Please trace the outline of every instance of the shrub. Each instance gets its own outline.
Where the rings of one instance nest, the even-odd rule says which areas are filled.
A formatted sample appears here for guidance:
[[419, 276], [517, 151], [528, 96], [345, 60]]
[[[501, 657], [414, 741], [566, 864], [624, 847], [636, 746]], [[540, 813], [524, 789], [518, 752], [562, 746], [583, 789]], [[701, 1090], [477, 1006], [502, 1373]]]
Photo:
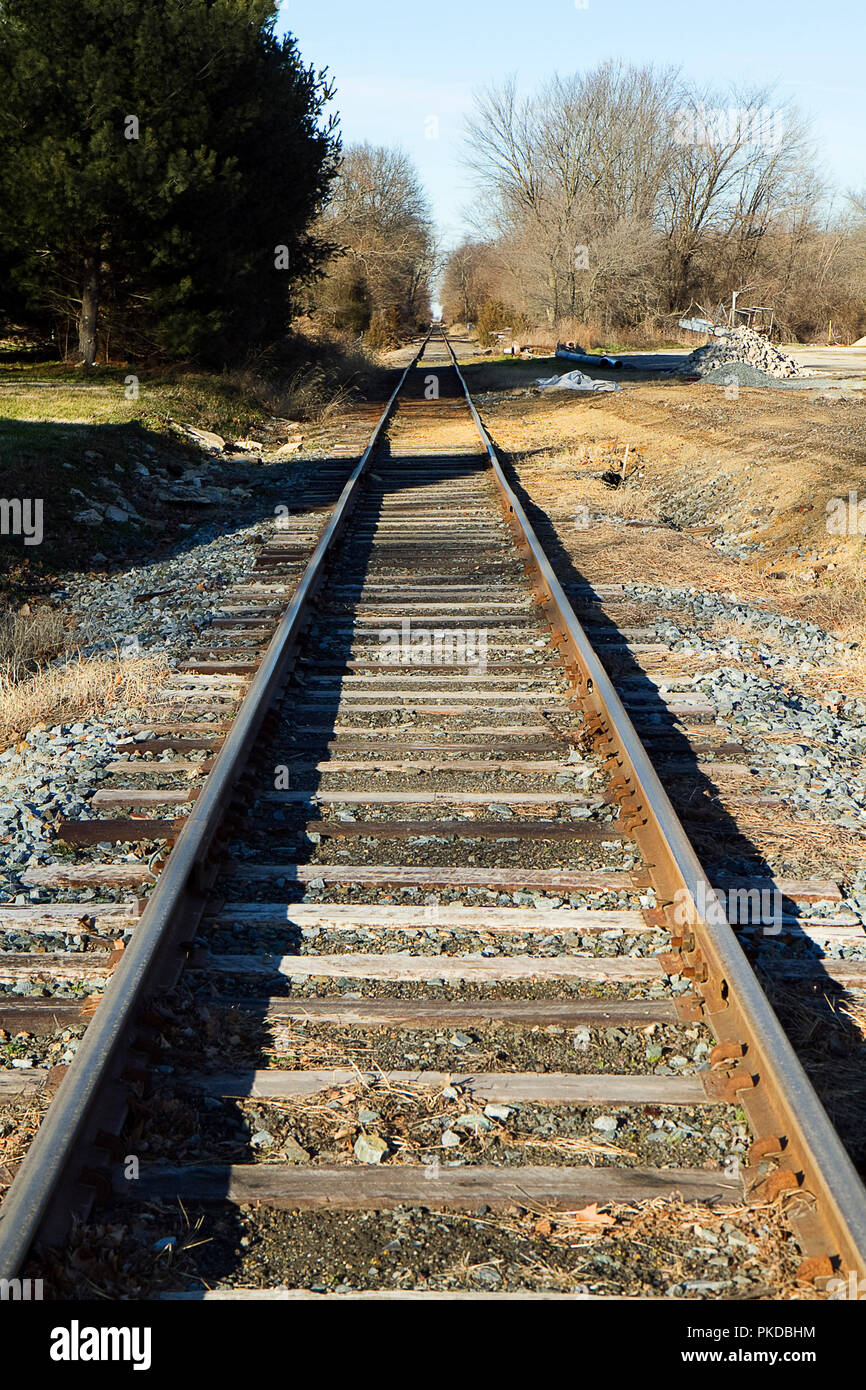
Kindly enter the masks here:
[[401, 340], [400, 323], [400, 315], [395, 305], [385, 309], [377, 310], [373, 313], [365, 339], [366, 344], [375, 350], [381, 350], [399, 345]]

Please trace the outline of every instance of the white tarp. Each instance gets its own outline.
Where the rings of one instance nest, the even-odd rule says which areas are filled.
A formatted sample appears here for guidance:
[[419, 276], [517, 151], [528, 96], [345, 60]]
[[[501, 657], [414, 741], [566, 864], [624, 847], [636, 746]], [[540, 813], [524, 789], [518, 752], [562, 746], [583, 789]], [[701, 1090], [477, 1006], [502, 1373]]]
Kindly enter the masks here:
[[562, 375], [556, 375], [546, 379], [537, 379], [536, 384], [541, 391], [560, 389], [594, 392], [603, 392], [618, 391], [622, 389], [619, 385], [608, 381], [593, 379], [577, 369]]

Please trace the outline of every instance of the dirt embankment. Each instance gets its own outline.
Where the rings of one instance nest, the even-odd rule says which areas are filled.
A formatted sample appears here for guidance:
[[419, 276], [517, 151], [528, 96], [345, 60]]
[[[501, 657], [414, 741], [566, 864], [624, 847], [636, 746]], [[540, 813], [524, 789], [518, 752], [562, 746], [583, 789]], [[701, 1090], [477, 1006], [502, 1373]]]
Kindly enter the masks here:
[[[486, 395], [483, 413], [498, 445], [509, 454], [525, 486], [566, 531], [582, 528], [581, 550], [595, 582], [615, 582], [625, 578], [735, 592], [749, 600], [771, 602], [776, 611], [817, 622], [855, 641], [862, 637], [866, 602], [866, 400], [828, 397], [821, 387], [794, 394], [665, 381], [587, 400], [518, 394], [499, 402]], [[661, 523], [661, 527], [621, 526], [623, 521]]]

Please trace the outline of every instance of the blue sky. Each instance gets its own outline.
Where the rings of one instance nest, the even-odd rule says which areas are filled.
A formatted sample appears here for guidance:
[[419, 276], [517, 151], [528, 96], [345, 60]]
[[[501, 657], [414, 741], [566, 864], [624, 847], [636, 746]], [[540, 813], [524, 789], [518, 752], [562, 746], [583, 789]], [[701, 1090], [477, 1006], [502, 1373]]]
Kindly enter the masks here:
[[445, 240], [453, 243], [465, 229], [462, 212], [472, 201], [471, 188], [459, 160], [464, 116], [471, 108], [473, 90], [513, 72], [526, 90], [555, 71], [572, 72], [611, 57], [638, 63], [674, 64], [704, 83], [777, 84], [778, 95], [792, 98], [812, 117], [825, 173], [844, 188], [866, 188], [866, 7], [859, 0], [712, 0], [588, 0], [584, 9], [571, 0], [433, 0], [283, 0], [280, 27], [295, 34], [305, 60], [329, 68], [337, 84], [344, 140], [399, 144], [415, 159]]

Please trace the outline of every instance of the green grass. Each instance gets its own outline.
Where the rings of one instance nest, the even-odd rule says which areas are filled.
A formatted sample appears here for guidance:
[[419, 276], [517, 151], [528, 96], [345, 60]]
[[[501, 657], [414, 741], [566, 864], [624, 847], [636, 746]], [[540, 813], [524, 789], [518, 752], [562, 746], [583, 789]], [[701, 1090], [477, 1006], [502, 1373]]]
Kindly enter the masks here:
[[[0, 498], [42, 500], [44, 541], [38, 545], [24, 545], [24, 537], [0, 535], [0, 594], [16, 600], [47, 591], [56, 575], [71, 568], [90, 568], [92, 555], [138, 563], [152, 553], [161, 539], [170, 542], [179, 512], [166, 513], [157, 496], [160, 485], [141, 472], [157, 459], [177, 476], [201, 458], [198, 447], [174, 427], [181, 424], [215, 432], [230, 444], [282, 419], [317, 419], [339, 402], [363, 389], [372, 365], [367, 357], [339, 343], [317, 342], [299, 336], [266, 379], [251, 371], [218, 373], [174, 367], [103, 366], [88, 370], [58, 361], [30, 361], [16, 344], [0, 340]], [[123, 505], [124, 500], [144, 517], [144, 528], [121, 522], [91, 527], [76, 518], [94, 503]], [[120, 499], [112, 494], [112, 483], [120, 490]]]
[[184, 466], [198, 458], [197, 449], [173, 428], [173, 421], [217, 432], [229, 440], [242, 438], [268, 414], [253, 393], [251, 382], [241, 377], [193, 372], [138, 370], [138, 399], [125, 398], [131, 368], [99, 368], [88, 372], [56, 362], [26, 363], [4, 362], [0, 353], [0, 497], [42, 499], [45, 535], [42, 545], [24, 545], [22, 537], [0, 536], [0, 592], [19, 598], [30, 591], [39, 592], [58, 570], [87, 565], [91, 554], [122, 555], [129, 544], [148, 544], [145, 532], [134, 535], [128, 523], [90, 529], [74, 520], [87, 504], [76, 492], [105, 501], [113, 500], [105, 485], [112, 481], [132, 503], [142, 505], [142, 484], [134, 468], [149, 457], [148, 448]]
[[561, 361], [552, 355], [545, 358], [525, 359], [508, 356], [481, 359], [465, 365], [461, 363], [461, 369], [464, 373], [470, 390], [479, 392], [525, 388], [534, 385], [538, 378], [552, 375], [556, 371], [562, 371]]
[[[627, 343], [619, 344], [614, 342], [601, 348], [594, 347], [587, 350], [590, 355], [597, 355], [606, 356], [634, 353], [648, 354], [683, 350], [685, 345], [681, 342], [666, 339], [658, 343], [651, 343], [641, 346]], [[697, 338], [694, 345], [698, 345]], [[692, 350], [690, 344], [688, 350]]]
[[[247, 381], [227, 374], [152, 372], [127, 368], [97, 368], [88, 372], [58, 362], [23, 365], [4, 363], [0, 355], [0, 417], [4, 425], [10, 420], [40, 422], [47, 427], [65, 423], [92, 426], [134, 424], [150, 432], [172, 434], [170, 420], [192, 424], [234, 438], [243, 437], [250, 427], [264, 418], [266, 412]], [[138, 399], [126, 399], [127, 378], [134, 374], [138, 380]]]

